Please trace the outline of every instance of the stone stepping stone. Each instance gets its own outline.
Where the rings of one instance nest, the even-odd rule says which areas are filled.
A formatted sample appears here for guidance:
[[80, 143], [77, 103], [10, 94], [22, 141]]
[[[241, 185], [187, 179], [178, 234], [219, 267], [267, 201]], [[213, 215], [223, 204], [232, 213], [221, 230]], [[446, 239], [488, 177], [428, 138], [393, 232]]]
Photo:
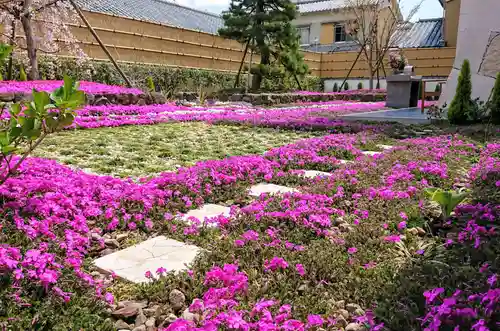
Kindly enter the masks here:
[[[194, 217], [199, 220], [204, 225], [206, 218], [211, 218], [216, 217], [222, 215], [229, 217], [230, 213], [230, 207], [214, 204], [206, 204], [197, 209], [192, 210], [185, 214], [181, 216], [182, 220], [189, 222], [189, 217]], [[210, 226], [216, 226], [216, 224], [212, 223], [206, 223]]]
[[340, 164], [345, 164], [352, 163], [355, 161], [349, 160], [338, 159], [338, 162], [339, 160]]
[[370, 156], [372, 156], [376, 155], [381, 154], [381, 152], [371, 151], [362, 151], [362, 154]]
[[275, 194], [293, 192], [300, 192], [296, 189], [284, 186], [277, 185], [273, 184], [261, 183], [251, 187], [250, 190], [249, 194], [250, 196], [259, 197], [262, 193]]
[[191, 245], [161, 236], [159, 236], [138, 244], [105, 256], [94, 261], [94, 265], [102, 272], [107, 273], [114, 273], [119, 277], [135, 283], [140, 283], [148, 281], [145, 274], [149, 270], [154, 276], [156, 271], [160, 267], [164, 268], [168, 271], [179, 271], [187, 269], [186, 264], [190, 264], [201, 250], [199, 247]]
[[301, 176], [303, 176], [307, 178], [325, 177], [329, 177], [333, 174], [326, 172], [311, 170], [300, 170], [304, 172]]
[[377, 144], [376, 146], [380, 148], [385, 150], [389, 150], [394, 148], [394, 146], [381, 144]]

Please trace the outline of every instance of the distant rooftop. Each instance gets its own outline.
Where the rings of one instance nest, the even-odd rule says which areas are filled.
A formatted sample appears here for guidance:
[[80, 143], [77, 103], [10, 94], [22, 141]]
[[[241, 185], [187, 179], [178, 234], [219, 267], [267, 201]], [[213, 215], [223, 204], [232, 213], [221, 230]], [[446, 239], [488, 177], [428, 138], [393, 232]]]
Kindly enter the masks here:
[[309, 1], [295, 1], [298, 7], [298, 11], [301, 13], [305, 13], [320, 12], [333, 10], [338, 9], [345, 7], [348, 2], [347, 0], [317, 0]]
[[178, 27], [216, 34], [219, 28], [223, 26], [223, 21], [221, 16], [207, 12], [194, 9], [163, 0], [76, 0], [76, 3], [83, 9], [88, 11], [120, 16]]
[[436, 47], [440, 47], [444, 46], [443, 29], [443, 18], [435, 18], [433, 19], [423, 19], [416, 22], [407, 22], [401, 25], [395, 33], [392, 38], [394, 45], [403, 48], [415, 48]]

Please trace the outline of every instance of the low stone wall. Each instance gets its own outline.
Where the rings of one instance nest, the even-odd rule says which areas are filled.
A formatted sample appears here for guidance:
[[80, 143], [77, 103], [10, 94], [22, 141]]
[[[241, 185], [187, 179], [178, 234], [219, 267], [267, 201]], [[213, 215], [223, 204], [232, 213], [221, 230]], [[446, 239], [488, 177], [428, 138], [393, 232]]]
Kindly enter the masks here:
[[[168, 101], [161, 93], [139, 94], [132, 94], [122, 93], [120, 94], [86, 94], [86, 104], [91, 105], [108, 105], [112, 104], [121, 105], [139, 105], [160, 104], [164, 104]], [[0, 102], [9, 102], [32, 101], [32, 95], [28, 93], [2, 93], [0, 96]]]
[[[347, 100], [367, 102], [381, 101], [385, 100], [386, 95], [377, 93], [372, 94], [362, 93], [340, 93], [334, 94], [324, 93], [310, 94], [288, 93], [268, 93], [254, 94], [250, 93], [248, 94], [234, 94], [230, 95], [226, 94], [215, 94], [206, 98], [209, 99], [216, 99], [220, 101], [245, 102], [255, 105], [267, 105], [290, 104], [300, 102], [315, 102], [341, 100]], [[194, 92], [181, 92], [176, 94], [176, 98], [181, 100], [194, 101], [198, 99], [198, 93]]]

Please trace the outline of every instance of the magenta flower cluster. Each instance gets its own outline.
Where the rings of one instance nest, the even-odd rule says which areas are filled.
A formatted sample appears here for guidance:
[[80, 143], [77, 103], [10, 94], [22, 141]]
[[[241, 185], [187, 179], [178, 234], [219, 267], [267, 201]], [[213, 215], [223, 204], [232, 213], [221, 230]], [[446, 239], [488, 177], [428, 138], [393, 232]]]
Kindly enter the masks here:
[[[43, 80], [39, 81], [0, 81], [0, 93], [31, 93], [33, 89], [40, 91], [52, 92], [63, 85], [63, 81], [58, 81]], [[129, 88], [98, 83], [94, 82], [82, 81], [80, 83], [80, 89], [86, 93], [95, 94], [122, 94], [122, 93], [138, 95], [143, 94], [142, 90], [135, 88]]]

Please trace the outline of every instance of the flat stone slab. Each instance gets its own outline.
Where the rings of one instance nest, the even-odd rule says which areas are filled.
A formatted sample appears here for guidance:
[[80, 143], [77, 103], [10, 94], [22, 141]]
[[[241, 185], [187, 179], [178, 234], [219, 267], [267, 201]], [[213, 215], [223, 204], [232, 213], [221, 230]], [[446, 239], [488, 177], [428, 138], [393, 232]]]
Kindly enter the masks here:
[[365, 155], [372, 156], [376, 155], [381, 154], [381, 152], [371, 151], [363, 151], [361, 152]]
[[[184, 221], [189, 222], [189, 217], [194, 217], [204, 224], [206, 218], [211, 218], [222, 215], [229, 217], [230, 213], [230, 207], [214, 204], [206, 204], [197, 209], [192, 210], [185, 214], [181, 217]], [[211, 226], [216, 224], [210, 223]]]
[[388, 110], [382, 110], [360, 113], [356, 113], [341, 115], [342, 120], [363, 121], [391, 122], [397, 122], [405, 124], [427, 124], [431, 122], [427, 117], [427, 113], [422, 114], [420, 108], [415, 107], [415, 108], [392, 109]]
[[303, 170], [304, 172], [303, 176], [307, 178], [325, 177], [329, 177], [333, 174], [326, 172], [311, 170]]
[[251, 187], [250, 190], [249, 195], [252, 196], [257, 197], [261, 195], [262, 193], [275, 194], [293, 192], [300, 192], [296, 189], [288, 187], [272, 184], [261, 183]]
[[394, 146], [381, 144], [377, 144], [376, 146], [380, 148], [385, 150], [389, 150], [394, 148]]
[[94, 261], [95, 266], [102, 272], [109, 273], [114, 273], [119, 277], [135, 283], [141, 283], [149, 280], [145, 277], [145, 272], [150, 271], [154, 275], [158, 268], [162, 267], [169, 271], [179, 271], [187, 269], [186, 264], [190, 264], [201, 250], [199, 247], [191, 245], [161, 236], [159, 236], [138, 244], [105, 256]]

